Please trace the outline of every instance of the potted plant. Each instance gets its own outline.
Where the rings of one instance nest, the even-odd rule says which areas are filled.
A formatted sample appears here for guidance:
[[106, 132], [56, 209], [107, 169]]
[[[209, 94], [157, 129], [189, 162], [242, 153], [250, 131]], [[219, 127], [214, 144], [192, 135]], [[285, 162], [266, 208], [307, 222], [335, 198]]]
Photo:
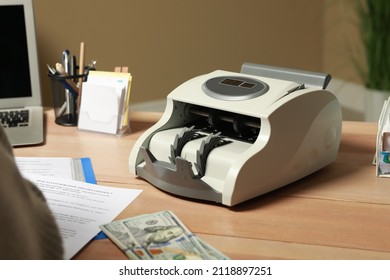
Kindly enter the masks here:
[[364, 64], [357, 64], [358, 71], [365, 85], [369, 92], [367, 103], [367, 120], [377, 121], [384, 102], [390, 95], [390, 0], [356, 0], [356, 9], [359, 22], [359, 30], [364, 50]]

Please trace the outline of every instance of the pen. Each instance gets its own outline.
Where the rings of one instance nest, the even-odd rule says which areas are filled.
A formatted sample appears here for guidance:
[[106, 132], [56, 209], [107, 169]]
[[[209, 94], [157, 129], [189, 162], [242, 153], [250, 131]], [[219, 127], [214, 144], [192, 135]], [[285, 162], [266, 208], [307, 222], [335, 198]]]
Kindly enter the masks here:
[[[77, 66], [76, 57], [77, 56], [73, 55], [70, 62], [70, 74], [71, 76], [75, 76], [77, 73], [77, 68], [76, 70]], [[72, 80], [76, 83], [77, 83], [77, 79], [75, 78]]]
[[56, 71], [57, 73], [56, 69], [55, 69], [48, 64], [47, 65], [48, 70], [51, 75], [56, 75]]
[[[70, 54], [69, 50], [64, 50], [62, 54], [62, 66], [64, 67], [64, 71], [65, 75], [69, 75], [69, 65], [70, 61], [69, 58]], [[70, 101], [70, 95], [69, 90], [65, 89], [65, 97], [67, 104], [66, 113], [69, 114], [73, 111], [72, 108], [73, 107]]]
[[68, 74], [70, 74], [70, 54], [69, 50], [64, 50], [62, 54], [62, 64], [64, 68], [64, 71]]
[[66, 100], [58, 111], [57, 114], [58, 117], [63, 115], [67, 106]]

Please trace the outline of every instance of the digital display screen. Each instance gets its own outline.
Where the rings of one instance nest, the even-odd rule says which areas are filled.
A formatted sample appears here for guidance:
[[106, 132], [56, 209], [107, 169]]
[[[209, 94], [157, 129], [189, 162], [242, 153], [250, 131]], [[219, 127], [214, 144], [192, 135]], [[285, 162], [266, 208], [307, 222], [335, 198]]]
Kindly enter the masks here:
[[264, 94], [269, 91], [269, 86], [263, 81], [248, 77], [240, 76], [217, 76], [206, 81], [202, 87], [203, 91], [208, 95], [214, 98], [222, 100], [245, 100], [254, 98], [260, 96]]
[[235, 79], [229, 78], [227, 78], [223, 80], [219, 83], [231, 86], [240, 87], [248, 88], [252, 88], [257, 84], [247, 82], [242, 80]]
[[256, 85], [253, 83], [244, 82], [244, 83], [240, 85], [240, 87], [251, 88], [252, 88]]

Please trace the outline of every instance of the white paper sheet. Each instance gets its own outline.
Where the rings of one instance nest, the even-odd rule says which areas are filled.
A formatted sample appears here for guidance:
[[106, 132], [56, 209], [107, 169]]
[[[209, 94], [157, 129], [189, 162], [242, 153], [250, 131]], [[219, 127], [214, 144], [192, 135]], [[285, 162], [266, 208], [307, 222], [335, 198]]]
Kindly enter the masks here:
[[59, 177], [61, 178], [87, 182], [96, 184], [96, 180], [92, 164], [91, 159], [87, 157], [81, 158], [55, 157], [16, 157], [15, 159], [19, 169], [21, 173], [34, 174], [45, 176]]
[[72, 176], [72, 159], [63, 157], [52, 157], [54, 158], [46, 157], [16, 157], [15, 160], [18, 166], [20, 171], [24, 174], [25, 173], [29, 173], [41, 175], [48, 176], [58, 177], [68, 179], [74, 179]]
[[78, 181], [53, 177], [41, 176], [34, 174], [25, 174], [26, 177], [36, 184], [38, 188], [42, 191], [58, 223], [63, 239], [65, 251], [65, 259], [70, 259], [97, 234], [100, 232], [100, 225], [111, 222], [118, 214], [140, 194], [143, 190], [119, 188], [96, 185]]

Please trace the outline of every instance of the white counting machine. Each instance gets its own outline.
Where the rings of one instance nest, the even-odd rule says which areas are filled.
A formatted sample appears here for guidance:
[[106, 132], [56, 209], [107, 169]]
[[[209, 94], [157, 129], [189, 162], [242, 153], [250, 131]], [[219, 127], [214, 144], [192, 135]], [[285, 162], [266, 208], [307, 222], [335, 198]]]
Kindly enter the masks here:
[[325, 89], [331, 79], [330, 75], [249, 63], [244, 63], [239, 73], [218, 70], [192, 79], [179, 86], [168, 95], [166, 107], [161, 119], [138, 139], [134, 145], [129, 158], [129, 166], [130, 172], [146, 180], [161, 190], [180, 196], [216, 202], [231, 206], [271, 191], [304, 177], [328, 165], [336, 159], [340, 143], [342, 120], [341, 109], [335, 95]]

